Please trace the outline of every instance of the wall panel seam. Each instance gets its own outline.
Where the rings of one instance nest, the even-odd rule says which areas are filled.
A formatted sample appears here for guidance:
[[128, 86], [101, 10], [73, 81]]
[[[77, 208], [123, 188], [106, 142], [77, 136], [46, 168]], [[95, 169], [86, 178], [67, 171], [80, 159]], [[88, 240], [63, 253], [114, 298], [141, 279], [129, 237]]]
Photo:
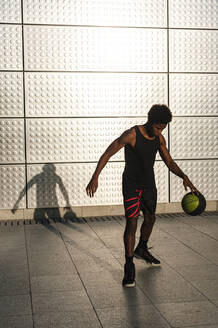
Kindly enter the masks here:
[[53, 24], [33, 23], [16, 23], [4, 22], [0, 22], [0, 25], [9, 25], [26, 26], [53, 27], [72, 27], [91, 28], [111, 28], [130, 29], [148, 29], [175, 30], [189, 30], [218, 31], [218, 28], [209, 28], [203, 27], [205, 28], [197, 27], [171, 27], [165, 26], [167, 27], [161, 26], [132, 26], [112, 25], [86, 25], [76, 24], [78, 25], [70, 24]]

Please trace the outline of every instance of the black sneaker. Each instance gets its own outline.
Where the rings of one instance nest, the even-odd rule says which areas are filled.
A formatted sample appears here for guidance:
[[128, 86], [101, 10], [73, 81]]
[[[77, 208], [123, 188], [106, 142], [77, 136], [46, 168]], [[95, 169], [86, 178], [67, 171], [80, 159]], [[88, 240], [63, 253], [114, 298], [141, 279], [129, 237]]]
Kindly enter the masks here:
[[135, 267], [134, 263], [128, 263], [128, 264], [126, 263], [124, 267], [124, 277], [122, 283], [123, 286], [128, 287], [134, 287], [135, 285]]
[[134, 257], [136, 257], [136, 258], [145, 260], [148, 264], [151, 264], [155, 266], [159, 266], [161, 262], [156, 258], [149, 252], [148, 248], [146, 248], [144, 249], [137, 246], [134, 252]]

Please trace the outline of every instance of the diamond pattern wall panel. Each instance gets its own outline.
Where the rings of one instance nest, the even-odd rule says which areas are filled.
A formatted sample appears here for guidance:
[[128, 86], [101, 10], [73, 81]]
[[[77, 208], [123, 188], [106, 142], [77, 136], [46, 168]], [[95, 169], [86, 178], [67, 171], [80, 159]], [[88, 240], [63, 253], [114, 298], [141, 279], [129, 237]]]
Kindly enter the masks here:
[[24, 157], [25, 159], [24, 152], [24, 121], [20, 119], [0, 119], [0, 141], [1, 139], [0, 146], [0, 163], [24, 163]]
[[217, 101], [218, 97], [218, 74], [170, 74], [169, 82], [170, 98], [170, 106], [172, 109], [174, 115], [218, 115]]
[[[166, 143], [167, 149], [169, 147], [168, 142], [168, 127], [164, 129], [162, 133], [163, 137], [164, 136]], [[156, 156], [156, 160], [162, 160], [159, 154], [159, 151], [158, 151]]]
[[1, 41], [0, 46], [0, 64], [1, 70], [22, 70], [22, 30], [21, 26], [5, 25], [0, 25], [0, 37]]
[[[192, 161], [177, 161], [177, 163], [181, 168], [188, 176], [192, 182], [200, 192], [204, 195], [207, 200], [218, 200], [218, 160], [194, 160]], [[181, 179], [172, 174], [171, 175], [171, 202], [180, 202], [183, 196], [186, 192], [184, 189], [183, 184]]]
[[[120, 136], [121, 133], [135, 124], [144, 123], [145, 119], [129, 119], [121, 118], [119, 119], [52, 119], [48, 120], [44, 119], [36, 119], [28, 120], [27, 125], [27, 147], [28, 161], [33, 163], [42, 162], [50, 162], [71, 161], [75, 162], [80, 161], [97, 161], [105, 150], [113, 140]], [[123, 160], [123, 151], [119, 152], [113, 156], [113, 160]]]
[[173, 118], [172, 125], [170, 131], [170, 145], [171, 153], [174, 158], [187, 159], [214, 158], [218, 158], [218, 117], [204, 117], [188, 118], [181, 117], [183, 118]]
[[23, 116], [23, 73], [19, 72], [15, 73], [10, 72], [4, 73], [6, 72], [0, 72], [0, 117], [19, 117]]
[[94, 198], [89, 198], [86, 194], [85, 189], [91, 177], [96, 166], [95, 163], [83, 163], [78, 164], [74, 163], [75, 164], [56, 164], [51, 167], [49, 163], [47, 166], [37, 165], [28, 165], [28, 180], [32, 186], [28, 192], [28, 197], [29, 207], [35, 208], [36, 207], [49, 207], [66, 206], [69, 198], [70, 205], [74, 206], [97, 205], [120, 204], [122, 201], [122, 191], [121, 182], [124, 163], [108, 163], [102, 172], [99, 178], [99, 188]]
[[[86, 194], [85, 189], [96, 167], [96, 163], [53, 164], [41, 165], [28, 165], [28, 181], [29, 185], [28, 192], [28, 206], [32, 208], [41, 207], [49, 207], [66, 206], [68, 199], [71, 206], [109, 205], [118, 204], [122, 204], [122, 174], [124, 167], [124, 163], [113, 163], [109, 162], [103, 170], [99, 178], [99, 186], [94, 198], [89, 198]], [[155, 170], [159, 187], [158, 202], [165, 202], [168, 194], [167, 183], [167, 177], [162, 163], [158, 161], [155, 165]]]
[[100, 28], [72, 27], [32, 26], [25, 26], [25, 66], [27, 70], [54, 70], [105, 71], [140, 71], [161, 72], [166, 71], [167, 67], [166, 54], [166, 48], [167, 44], [166, 39], [166, 30], [150, 29], [144, 29]]
[[218, 0], [209, 0], [205, 1], [199, 0], [185, 0], [181, 1], [175, 0], [169, 0], [169, 23], [170, 27], [176, 27], [211, 28], [218, 28]]
[[[25, 186], [25, 167], [22, 165], [11, 165], [3, 166], [5, 165], [0, 165], [0, 183], [1, 187], [0, 200], [0, 209], [10, 209], [14, 208], [15, 205], [20, 195], [20, 194]], [[22, 198], [16, 207], [23, 208], [27, 207], [26, 206], [26, 196], [24, 191]]]
[[1, 0], [0, 7], [0, 22], [3, 23], [21, 23], [21, 1], [19, 0]]
[[24, 0], [24, 23], [57, 24], [85, 25], [134, 26], [166, 26], [166, 0], [147, 0], [146, 2], [143, 0], [130, 1], [122, 0], [111, 0], [107, 1], [97, 0], [90, 0], [86, 1], [82, 0], [64, 0], [60, 1], [40, 0]]
[[[137, 124], [143, 124], [146, 120], [142, 118], [112, 118], [103, 119], [97, 118], [95, 119], [31, 119], [27, 121], [27, 155], [28, 161], [32, 163], [47, 162], [58, 162], [69, 161], [73, 162], [82, 161], [97, 161], [112, 141], [117, 138], [126, 130]], [[113, 160], [124, 160], [124, 152], [122, 150], [113, 156]]]
[[218, 72], [218, 50], [217, 46], [218, 42], [218, 31], [194, 30], [170, 30], [170, 35], [169, 66], [171, 72]]
[[166, 74], [125, 74], [111, 73], [107, 74], [91, 73], [25, 73], [26, 80], [25, 84], [26, 90], [26, 108], [27, 116], [31, 117], [44, 116], [46, 117], [65, 116], [144, 116], [153, 103], [167, 103], [167, 78]]
[[168, 169], [164, 163], [162, 162], [156, 161], [154, 167], [155, 177], [158, 194], [158, 200], [157, 198], [158, 203], [168, 202], [169, 201], [168, 196], [169, 191], [168, 190]]

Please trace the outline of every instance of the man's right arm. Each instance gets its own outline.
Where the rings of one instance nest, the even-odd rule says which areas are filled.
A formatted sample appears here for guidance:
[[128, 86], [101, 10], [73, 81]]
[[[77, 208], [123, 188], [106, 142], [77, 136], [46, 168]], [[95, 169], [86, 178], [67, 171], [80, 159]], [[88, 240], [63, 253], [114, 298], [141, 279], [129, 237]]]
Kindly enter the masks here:
[[124, 132], [120, 137], [113, 141], [102, 155], [99, 160], [97, 166], [89, 183], [86, 188], [87, 195], [91, 197], [93, 197], [93, 196], [96, 191], [98, 187], [98, 179], [99, 175], [111, 157], [127, 144], [132, 144], [133, 142], [135, 131], [134, 129], [129, 129]]

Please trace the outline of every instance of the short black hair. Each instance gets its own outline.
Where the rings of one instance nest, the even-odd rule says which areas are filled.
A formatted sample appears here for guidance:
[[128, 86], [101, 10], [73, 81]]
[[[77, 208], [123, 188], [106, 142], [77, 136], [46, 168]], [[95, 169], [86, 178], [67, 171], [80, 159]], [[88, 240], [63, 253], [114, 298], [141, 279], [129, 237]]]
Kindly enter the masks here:
[[155, 123], [168, 124], [172, 119], [172, 114], [170, 110], [167, 105], [161, 104], [154, 104], [151, 108], [148, 113], [148, 122], [151, 124]]

